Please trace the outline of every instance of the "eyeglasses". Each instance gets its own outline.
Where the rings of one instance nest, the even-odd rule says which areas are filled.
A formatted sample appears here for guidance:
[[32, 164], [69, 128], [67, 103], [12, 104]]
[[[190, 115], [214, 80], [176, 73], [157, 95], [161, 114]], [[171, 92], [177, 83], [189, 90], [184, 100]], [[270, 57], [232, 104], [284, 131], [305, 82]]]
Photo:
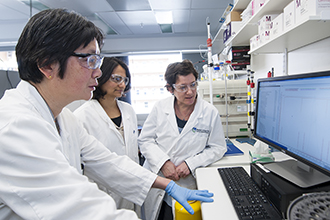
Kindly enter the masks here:
[[180, 92], [184, 92], [188, 91], [188, 87], [192, 90], [196, 90], [198, 83], [195, 81], [188, 85], [182, 85], [172, 84], [173, 88], [177, 91]]
[[129, 78], [127, 77], [120, 76], [120, 75], [113, 74], [110, 76], [110, 80], [113, 82], [117, 83], [118, 84], [122, 84], [120, 83], [124, 82], [126, 86], [129, 82]]
[[101, 67], [104, 57], [97, 54], [79, 53], [73, 53], [70, 55], [78, 57], [81, 61], [82, 60], [86, 58], [87, 65], [85, 66], [84, 64], [83, 66], [89, 69], [96, 69]]

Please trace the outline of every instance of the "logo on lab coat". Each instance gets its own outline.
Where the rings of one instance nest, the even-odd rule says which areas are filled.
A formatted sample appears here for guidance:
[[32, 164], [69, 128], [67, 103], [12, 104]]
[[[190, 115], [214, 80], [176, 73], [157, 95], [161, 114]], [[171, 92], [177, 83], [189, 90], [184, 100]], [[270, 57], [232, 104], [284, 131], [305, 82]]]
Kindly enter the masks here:
[[196, 133], [194, 132], [200, 133], [204, 133], [208, 134], [211, 132], [208, 130], [200, 129], [193, 127], [192, 130], [192, 132]]

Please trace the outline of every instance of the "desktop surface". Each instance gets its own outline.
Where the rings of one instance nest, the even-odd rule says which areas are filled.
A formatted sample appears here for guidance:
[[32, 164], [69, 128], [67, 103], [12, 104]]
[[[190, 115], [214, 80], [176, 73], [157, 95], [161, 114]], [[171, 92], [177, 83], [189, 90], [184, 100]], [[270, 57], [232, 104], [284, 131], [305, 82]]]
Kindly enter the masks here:
[[[249, 150], [255, 150], [254, 146], [247, 143], [240, 143], [235, 140], [231, 139], [234, 144], [244, 152], [244, 155], [232, 156], [223, 157], [222, 159], [214, 163], [207, 167], [201, 168], [196, 169], [196, 179], [197, 185], [200, 190], [206, 189], [213, 193], [214, 193], [214, 203], [201, 203], [202, 214], [203, 220], [213, 220], [219, 218], [219, 215], [222, 219], [239, 220], [234, 207], [228, 194], [224, 184], [219, 174], [218, 169], [220, 167], [243, 167], [250, 175], [250, 165], [251, 161], [249, 155]], [[273, 152], [273, 156], [275, 157], [275, 161], [282, 161], [293, 158], [286, 155], [281, 152]]]
[[[218, 167], [207, 167], [205, 168], [201, 168], [196, 170], [196, 178], [198, 189], [203, 190], [201, 189], [206, 189], [213, 193], [214, 193], [214, 202], [210, 203], [203, 203], [201, 204], [203, 220], [213, 220], [220, 217], [223, 219], [237, 220], [239, 219], [237, 215], [234, 207], [227, 192], [223, 182], [220, 176], [218, 171]], [[240, 167], [243, 167], [250, 174], [250, 165], [244, 165]], [[223, 167], [233, 167], [232, 165], [222, 166]]]

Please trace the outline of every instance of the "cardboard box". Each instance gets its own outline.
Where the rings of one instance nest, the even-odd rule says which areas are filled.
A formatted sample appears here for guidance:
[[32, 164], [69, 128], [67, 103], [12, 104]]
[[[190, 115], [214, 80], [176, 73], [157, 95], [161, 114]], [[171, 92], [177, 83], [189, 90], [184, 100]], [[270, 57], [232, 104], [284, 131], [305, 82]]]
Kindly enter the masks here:
[[231, 11], [226, 17], [225, 23], [227, 26], [230, 22], [235, 21], [242, 21], [241, 17], [241, 13], [243, 12], [240, 11]]
[[295, 25], [296, 21], [295, 20], [295, 1], [293, 1], [287, 5], [283, 10], [283, 25], [283, 30], [285, 31], [291, 28]]
[[279, 15], [277, 14], [267, 14], [269, 15], [264, 15], [258, 22], [258, 33], [261, 34], [265, 31], [270, 31], [271, 29], [271, 24], [274, 19]]
[[294, 3], [295, 15], [296, 23], [304, 21], [306, 18], [307, 20], [309, 16], [315, 16], [320, 15], [323, 13], [325, 13], [329, 14], [330, 12], [330, 1], [328, 0], [295, 0]]
[[271, 23], [271, 27], [270, 38], [272, 39], [276, 37], [282, 33], [283, 31], [283, 13], [282, 13], [276, 17]]

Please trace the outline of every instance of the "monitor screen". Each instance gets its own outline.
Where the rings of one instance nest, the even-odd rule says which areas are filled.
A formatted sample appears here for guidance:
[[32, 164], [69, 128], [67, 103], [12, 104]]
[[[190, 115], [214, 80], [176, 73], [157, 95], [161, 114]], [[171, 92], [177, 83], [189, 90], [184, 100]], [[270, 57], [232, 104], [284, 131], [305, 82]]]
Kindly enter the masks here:
[[[296, 161], [287, 162], [281, 169], [277, 169], [280, 163], [274, 163], [270, 166], [272, 171], [302, 187], [307, 187], [330, 180], [330, 71], [316, 73], [293, 75], [281, 77], [259, 79], [257, 85], [257, 97], [255, 113], [255, 126], [254, 137], [263, 141], [289, 155], [310, 167], [305, 170], [298, 166]], [[321, 177], [321, 182], [309, 183], [309, 178], [316, 179], [320, 177], [311, 176], [307, 173], [318, 173]], [[294, 180], [300, 176], [308, 179]]]

